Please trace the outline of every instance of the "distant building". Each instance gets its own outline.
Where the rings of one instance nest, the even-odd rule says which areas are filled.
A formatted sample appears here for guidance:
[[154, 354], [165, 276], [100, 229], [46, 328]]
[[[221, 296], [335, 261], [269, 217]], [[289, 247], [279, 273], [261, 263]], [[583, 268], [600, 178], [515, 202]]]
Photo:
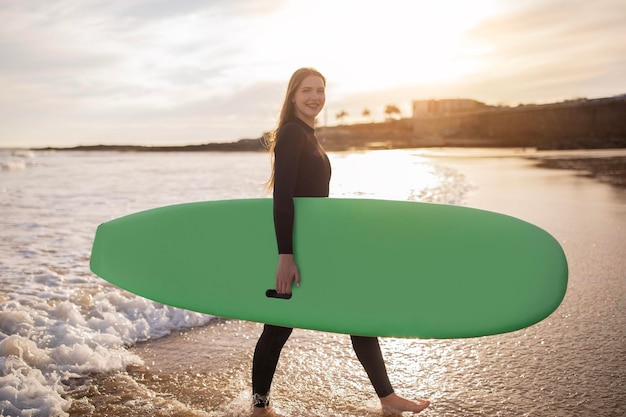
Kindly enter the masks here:
[[417, 100], [413, 101], [413, 118], [420, 118], [426, 116], [441, 116], [456, 113], [480, 110], [486, 108], [487, 105], [478, 101], [470, 99], [444, 99], [438, 100], [432, 99], [430, 100]]

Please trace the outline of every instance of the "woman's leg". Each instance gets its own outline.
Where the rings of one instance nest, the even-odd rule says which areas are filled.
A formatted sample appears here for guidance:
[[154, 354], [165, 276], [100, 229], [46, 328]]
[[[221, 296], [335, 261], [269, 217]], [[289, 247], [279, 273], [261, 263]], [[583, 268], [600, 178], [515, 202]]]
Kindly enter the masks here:
[[394, 392], [393, 388], [389, 380], [386, 368], [378, 341], [377, 337], [351, 336], [352, 344], [357, 357], [365, 370], [375, 390], [378, 397], [381, 398], [391, 394]]
[[381, 402], [383, 414], [390, 415], [401, 413], [405, 411], [409, 411], [417, 413], [428, 407], [430, 402], [426, 400], [411, 401], [398, 396], [394, 391], [392, 386], [389, 380], [379, 343], [377, 337], [351, 336], [352, 344], [358, 359], [363, 366]]
[[288, 339], [293, 329], [284, 327], [269, 325], [266, 324], [256, 346], [253, 359], [252, 374], [253, 403], [254, 407], [263, 408], [269, 406], [269, 394], [272, 381], [275, 372], [282, 348]]

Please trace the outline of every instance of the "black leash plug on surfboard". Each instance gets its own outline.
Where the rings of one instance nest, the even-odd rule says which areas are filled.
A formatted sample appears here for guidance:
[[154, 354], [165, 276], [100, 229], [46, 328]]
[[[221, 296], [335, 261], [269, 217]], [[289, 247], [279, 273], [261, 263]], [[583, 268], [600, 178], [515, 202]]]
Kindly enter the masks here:
[[268, 289], [266, 292], [266, 297], [270, 298], [285, 299], [291, 299], [292, 295], [293, 294], [282, 294], [278, 293], [275, 289]]

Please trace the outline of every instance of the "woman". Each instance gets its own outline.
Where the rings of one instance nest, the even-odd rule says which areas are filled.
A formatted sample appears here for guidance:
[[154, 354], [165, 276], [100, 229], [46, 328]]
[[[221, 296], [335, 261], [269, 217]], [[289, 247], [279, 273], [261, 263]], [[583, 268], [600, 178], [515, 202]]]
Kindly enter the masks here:
[[[271, 138], [271, 149], [274, 155], [272, 175], [268, 186], [273, 189], [274, 207], [274, 219], [279, 257], [276, 275], [276, 289], [279, 294], [290, 294], [293, 283], [299, 286], [300, 276], [293, 254], [294, 197], [328, 197], [331, 172], [330, 161], [314, 134], [315, 119], [325, 104], [325, 77], [313, 68], [301, 68], [292, 75], [279, 118], [278, 127]], [[252, 377], [253, 393], [253, 416], [276, 416], [269, 404], [270, 388], [281, 350], [293, 329], [266, 324], [256, 346], [253, 361]], [[422, 400], [415, 402], [404, 399], [396, 395], [389, 381], [377, 337], [350, 336], [356, 354], [363, 366], [381, 402], [383, 413], [389, 414], [407, 411], [418, 412], [429, 406], [429, 401]]]

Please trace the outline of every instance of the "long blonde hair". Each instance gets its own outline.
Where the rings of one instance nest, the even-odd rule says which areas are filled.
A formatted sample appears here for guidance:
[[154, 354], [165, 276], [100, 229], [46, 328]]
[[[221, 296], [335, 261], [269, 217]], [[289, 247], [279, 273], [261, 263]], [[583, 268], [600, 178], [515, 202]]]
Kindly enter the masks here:
[[274, 130], [268, 133], [265, 137], [265, 143], [270, 153], [271, 165], [271, 175], [266, 185], [266, 190], [271, 191], [274, 186], [274, 178], [275, 174], [274, 161], [274, 150], [276, 143], [276, 138], [279, 130], [288, 120], [294, 117], [295, 113], [295, 105], [293, 101], [293, 98], [298, 88], [305, 78], [312, 75], [320, 77], [326, 85], [326, 79], [320, 72], [313, 68], [307, 67], [298, 69], [294, 72], [290, 79], [282, 106], [279, 115], [277, 126]]

